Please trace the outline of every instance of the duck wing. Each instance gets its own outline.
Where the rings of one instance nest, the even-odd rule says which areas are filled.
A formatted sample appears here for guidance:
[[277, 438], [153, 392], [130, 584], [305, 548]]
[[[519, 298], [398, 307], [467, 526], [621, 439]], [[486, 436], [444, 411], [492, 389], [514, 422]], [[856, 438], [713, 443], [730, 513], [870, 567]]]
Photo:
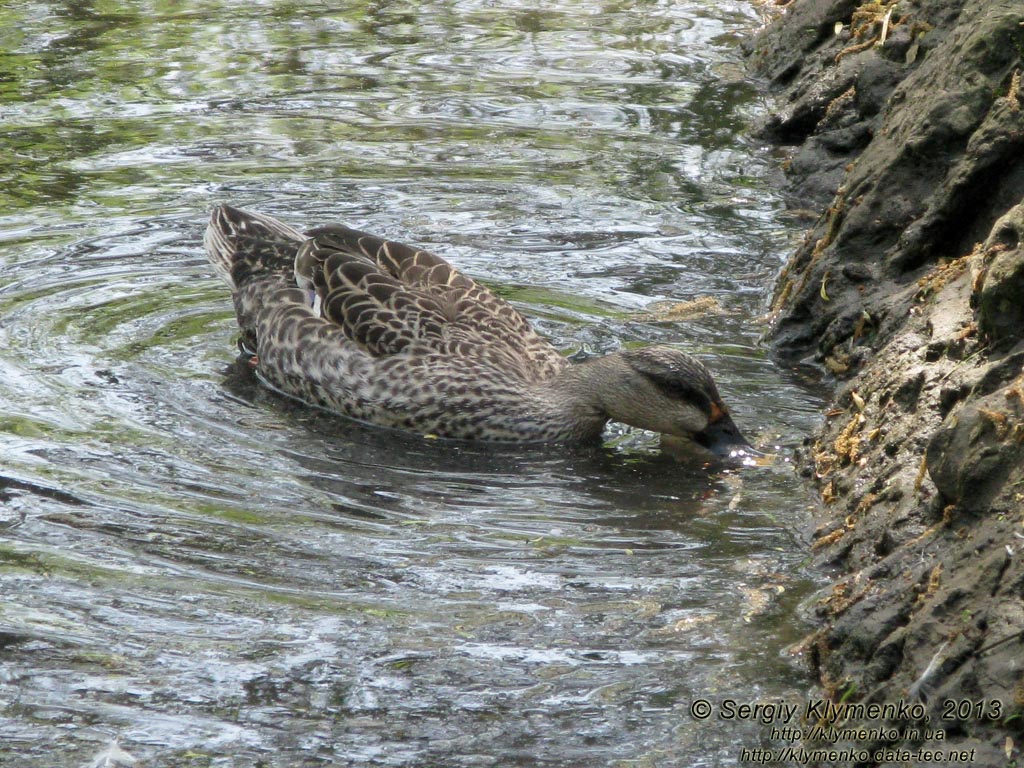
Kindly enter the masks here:
[[377, 237], [339, 225], [332, 225], [310, 230], [295, 258], [295, 277], [300, 286], [314, 288], [321, 300], [323, 316], [343, 329], [347, 337], [378, 357], [409, 351], [435, 351], [454, 357], [481, 359], [528, 379], [546, 378], [562, 370], [567, 363], [515, 308], [486, 288], [462, 274], [442, 258], [424, 250]]

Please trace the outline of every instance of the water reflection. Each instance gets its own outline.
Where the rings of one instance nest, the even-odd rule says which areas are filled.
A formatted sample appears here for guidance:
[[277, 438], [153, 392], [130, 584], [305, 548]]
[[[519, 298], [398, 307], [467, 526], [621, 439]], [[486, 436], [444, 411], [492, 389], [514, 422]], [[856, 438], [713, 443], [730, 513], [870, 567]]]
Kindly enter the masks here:
[[[17, 0], [1, 7], [0, 104], [4, 114], [0, 233], [0, 764], [86, 766], [113, 739], [146, 765], [730, 765], [762, 732], [700, 725], [686, 711], [693, 696], [775, 697], [801, 691], [805, 681], [780, 651], [802, 634], [792, 608], [811, 585], [801, 570], [804, 496], [786, 463], [787, 450], [815, 420], [819, 401], [766, 358], [757, 341], [766, 287], [792, 234], [779, 225], [765, 157], [744, 139], [744, 115], [757, 109], [756, 95], [741, 77], [735, 38], [754, 21], [747, 3], [507, 4], [461, 2], [324, 4], [211, 0], [119, 4]], [[585, 356], [636, 343], [678, 343], [708, 361], [747, 438], [780, 454], [776, 462], [739, 472], [705, 473], [660, 452], [656, 436], [613, 430], [603, 446], [575, 450], [479, 446], [401, 436], [295, 406], [261, 389], [232, 365], [236, 331], [228, 294], [207, 266], [200, 240], [208, 208], [223, 199], [306, 226], [337, 220], [433, 248], [516, 304], [566, 353]], [[713, 297], [720, 311], [680, 323], [651, 320], [646, 305]]]

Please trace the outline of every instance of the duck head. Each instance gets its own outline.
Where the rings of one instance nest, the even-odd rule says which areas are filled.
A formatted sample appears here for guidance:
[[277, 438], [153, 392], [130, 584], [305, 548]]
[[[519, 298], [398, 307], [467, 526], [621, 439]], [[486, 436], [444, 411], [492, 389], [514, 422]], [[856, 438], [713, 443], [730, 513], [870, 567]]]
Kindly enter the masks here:
[[651, 346], [616, 353], [628, 370], [625, 385], [604, 403], [611, 418], [638, 427], [690, 440], [719, 457], [727, 457], [738, 451], [756, 453], [734, 423], [709, 371], [699, 360], [675, 348], [666, 346]]

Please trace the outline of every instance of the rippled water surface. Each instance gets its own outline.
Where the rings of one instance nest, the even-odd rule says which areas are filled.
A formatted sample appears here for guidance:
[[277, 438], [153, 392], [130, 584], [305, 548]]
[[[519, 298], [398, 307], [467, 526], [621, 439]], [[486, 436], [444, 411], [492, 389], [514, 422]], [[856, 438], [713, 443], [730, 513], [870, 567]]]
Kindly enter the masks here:
[[[804, 633], [793, 608], [812, 586], [802, 567], [808, 495], [785, 458], [816, 418], [819, 400], [767, 359], [758, 342], [766, 291], [791, 238], [769, 179], [773, 161], [743, 133], [761, 106], [744, 76], [737, 44], [760, 20], [745, 1], [342, 3], [208, 0], [8, 1], [0, 9], [0, 726], [0, 765], [85, 767], [112, 741], [145, 766], [726, 766], [765, 737], [759, 725], [695, 721], [688, 709], [694, 698], [754, 700], [802, 692], [808, 683], [784, 650]], [[715, 475], [662, 454], [655, 436], [612, 428], [604, 446], [575, 450], [488, 448], [374, 430], [291, 405], [260, 389], [235, 359], [236, 330], [228, 293], [202, 255], [201, 234], [210, 205], [221, 199], [280, 216], [301, 227], [335, 220], [430, 247], [514, 301], [562, 350], [582, 356], [643, 342], [678, 343], [710, 362], [744, 432], [780, 457], [768, 465]], [[650, 313], [650, 303], [697, 301], [705, 311], [678, 322]]]

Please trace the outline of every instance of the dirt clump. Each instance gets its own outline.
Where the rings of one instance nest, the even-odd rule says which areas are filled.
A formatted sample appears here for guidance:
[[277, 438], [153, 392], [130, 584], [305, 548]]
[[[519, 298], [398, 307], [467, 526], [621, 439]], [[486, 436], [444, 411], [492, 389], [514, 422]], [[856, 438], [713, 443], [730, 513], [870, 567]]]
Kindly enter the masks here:
[[763, 136], [795, 148], [787, 169], [791, 204], [823, 211], [779, 276], [773, 303], [772, 340], [780, 357], [815, 360], [837, 383], [835, 405], [802, 456], [806, 473], [820, 485], [824, 504], [812, 549], [821, 565], [834, 569], [836, 582], [810, 607], [821, 627], [802, 646], [826, 693], [837, 702], [921, 702], [933, 734], [876, 739], [878, 746], [973, 750], [976, 765], [1003, 765], [1020, 760], [1024, 736], [1024, 107], [1024, 4], [973, 0], [793, 0], [783, 15], [760, 33], [750, 46], [751, 64], [775, 89], [778, 107], [760, 129]]

